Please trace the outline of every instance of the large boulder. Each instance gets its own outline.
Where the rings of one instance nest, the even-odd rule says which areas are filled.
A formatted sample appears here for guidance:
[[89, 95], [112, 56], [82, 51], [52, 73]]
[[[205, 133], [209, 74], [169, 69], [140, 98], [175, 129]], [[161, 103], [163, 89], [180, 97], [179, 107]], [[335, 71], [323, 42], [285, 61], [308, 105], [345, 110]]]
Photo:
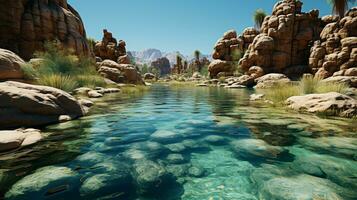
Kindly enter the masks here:
[[335, 92], [329, 92], [331, 93], [319, 94], [312, 94], [301, 96], [294, 96], [287, 99], [286, 103], [288, 107], [294, 110], [307, 112], [312, 113], [322, 113], [326, 115], [337, 115], [343, 117], [352, 117], [357, 115], [357, 100], [345, 95]]
[[21, 69], [21, 66], [25, 64], [25, 63], [19, 56], [12, 52], [8, 50], [2, 49], [0, 49], [0, 80], [17, 79], [22, 79], [24, 75]]
[[336, 19], [332, 20], [327, 20], [328, 24], [325, 26], [320, 35], [320, 40], [316, 40], [311, 50], [309, 61], [309, 65], [313, 73], [317, 73], [315, 75], [319, 77], [326, 78], [333, 75], [337, 71], [349, 69], [357, 66], [357, 6], [348, 11], [346, 14], [341, 20]]
[[217, 77], [218, 74], [223, 72], [226, 73], [233, 73], [233, 68], [231, 64], [231, 62], [220, 60], [213, 60], [208, 67], [209, 74], [211, 78], [213, 78]]
[[313, 10], [308, 13], [301, 12], [302, 2], [294, 0], [281, 0], [274, 7], [272, 15], [265, 18], [259, 34], [254, 39], [252, 43], [248, 48], [239, 63], [243, 71], [248, 72], [251, 67], [256, 66], [260, 67], [264, 73], [285, 73], [286, 68], [290, 68], [289, 71], [296, 71], [292, 67], [308, 65], [309, 45], [321, 31], [317, 10]]
[[22, 130], [24, 129], [17, 129], [19, 130], [4, 131], [0, 131], [0, 152], [12, 150], [17, 148], [26, 146], [31, 145], [41, 140], [42, 138], [40, 131], [35, 129], [28, 129]]
[[256, 79], [255, 80], [257, 83], [256, 88], [261, 89], [271, 88], [272, 87], [278, 84], [282, 84], [289, 83], [291, 82], [289, 78], [283, 74], [273, 73], [269, 74], [267, 74], [263, 76]]
[[332, 77], [327, 78], [323, 80], [322, 81], [322, 82], [331, 83], [343, 83], [351, 87], [353, 87], [357, 88], [357, 76], [334, 76]]
[[[49, 167], [44, 167], [37, 170], [32, 174], [26, 176], [14, 184], [9, 191], [5, 195], [6, 199], [41, 199], [48, 198], [52, 195], [56, 195], [57, 192], [60, 196], [64, 191], [67, 192], [73, 191], [80, 182], [80, 178], [77, 173], [71, 169], [66, 167], [48, 166]], [[64, 199], [64, 196], [61, 198], [58, 195], [57, 198]]]
[[70, 6], [67, 2], [67, 0], [53, 0], [49, 1], [35, 0], [10, 1], [4, 0], [0, 0], [0, 48], [8, 49], [14, 52], [24, 59], [28, 60], [32, 57], [34, 52], [44, 50], [44, 41], [49, 41], [58, 40], [67, 47], [75, 50], [76, 55], [90, 55], [89, 45], [87, 43], [85, 30], [80, 16], [77, 11]]
[[0, 129], [22, 127], [31, 127], [44, 125], [59, 122], [60, 118], [64, 116], [68, 116], [73, 119], [84, 115], [85, 111], [83, 108], [75, 98], [69, 94], [61, 90], [52, 87], [32, 85], [28, 84], [10, 81], [0, 83]]
[[102, 62], [98, 63], [97, 64], [99, 68], [99, 73], [106, 78], [107, 78], [117, 83], [122, 83], [141, 84], [145, 84], [143, 80], [142, 79], [141, 75], [137, 70], [134, 65], [128, 64], [119, 64], [114, 61], [110, 60], [107, 59]]
[[268, 199], [291, 200], [309, 200], [313, 199], [336, 200], [340, 200], [344, 199], [338, 194], [342, 189], [341, 187], [325, 179], [307, 175], [296, 175], [298, 176], [286, 177], [276, 177], [264, 182], [263, 187], [259, 190], [260, 196], [264, 199]]

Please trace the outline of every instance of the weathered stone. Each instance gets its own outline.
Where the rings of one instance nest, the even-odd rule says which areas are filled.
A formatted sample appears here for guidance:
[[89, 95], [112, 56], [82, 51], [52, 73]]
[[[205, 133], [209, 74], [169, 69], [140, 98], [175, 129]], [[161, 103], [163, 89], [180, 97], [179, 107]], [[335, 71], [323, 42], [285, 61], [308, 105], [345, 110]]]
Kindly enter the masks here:
[[14, 52], [24, 59], [28, 60], [33, 57], [34, 52], [44, 50], [44, 41], [48, 41], [59, 40], [64, 46], [75, 50], [76, 55], [89, 55], [90, 53], [89, 46], [86, 39], [86, 35], [81, 18], [76, 10], [67, 3], [67, 0], [53, 0], [49, 1], [35, 0], [9, 1], [5, 0], [1, 0], [0, 17], [0, 48], [8, 49]]
[[52, 87], [31, 85], [23, 83], [9, 81], [7, 82], [0, 83], [0, 124], [0, 128], [30, 127], [39, 126], [59, 122], [59, 117], [62, 115], [69, 115], [73, 119], [84, 115], [85, 111], [79, 103], [74, 97], [63, 91]]
[[218, 73], [222, 72], [226, 72], [231, 73], [233, 71], [233, 67], [232, 67], [230, 62], [221, 60], [213, 60], [208, 67], [208, 71], [209, 71], [211, 79], [212, 78], [217, 77]]
[[286, 103], [289, 108], [299, 111], [314, 113], [322, 113], [328, 115], [335, 115], [343, 117], [352, 117], [357, 115], [357, 101], [350, 97], [339, 93], [333, 92], [322, 94], [311, 94], [303, 96], [294, 96], [287, 99]]
[[263, 89], [272, 87], [278, 84], [287, 84], [291, 82], [289, 78], [283, 74], [270, 73], [272, 74], [267, 74], [255, 80], [257, 83], [258, 84], [254, 87], [258, 88]]
[[24, 75], [21, 69], [21, 66], [25, 64], [25, 63], [19, 56], [12, 52], [8, 50], [2, 49], [0, 49], [0, 80], [17, 79], [23, 79], [24, 77]]
[[17, 129], [19, 130], [7, 131], [0, 131], [0, 152], [12, 150], [21, 147], [27, 146], [36, 143], [42, 139], [42, 137], [40, 131], [35, 129]]

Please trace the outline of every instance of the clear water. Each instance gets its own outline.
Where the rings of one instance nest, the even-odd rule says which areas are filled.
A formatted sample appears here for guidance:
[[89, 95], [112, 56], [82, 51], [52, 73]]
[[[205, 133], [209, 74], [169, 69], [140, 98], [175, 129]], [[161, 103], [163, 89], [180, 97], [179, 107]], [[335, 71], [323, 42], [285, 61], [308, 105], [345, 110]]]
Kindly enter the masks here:
[[70, 122], [47, 127], [44, 131], [48, 137], [39, 144], [9, 153], [0, 155], [0, 195], [10, 199], [145, 199], [225, 200], [229, 199], [248, 200], [267, 199], [357, 199], [357, 120], [339, 119], [327, 119], [269, 108], [259, 104], [249, 102], [249, 95], [253, 91], [243, 90], [229, 90], [217, 88], [174, 88], [163, 85], [154, 85], [150, 91], [132, 96], [118, 94], [109, 96], [97, 103], [90, 116]]

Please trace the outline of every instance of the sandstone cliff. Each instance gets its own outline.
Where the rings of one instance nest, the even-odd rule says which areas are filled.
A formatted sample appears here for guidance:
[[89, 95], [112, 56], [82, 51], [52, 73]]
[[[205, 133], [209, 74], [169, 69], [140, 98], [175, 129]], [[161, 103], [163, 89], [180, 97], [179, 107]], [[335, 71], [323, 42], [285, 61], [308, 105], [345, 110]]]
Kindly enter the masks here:
[[308, 60], [310, 52], [310, 48], [315, 40], [318, 40], [321, 30], [321, 20], [318, 18], [319, 14], [319, 10], [313, 10], [308, 13], [301, 12], [302, 6], [302, 2], [294, 0], [284, 0], [278, 2], [274, 7], [272, 15], [265, 18], [259, 35], [255, 37], [253, 42], [249, 47], [244, 56], [239, 62], [240, 65], [243, 71], [248, 72], [253, 66], [255, 71], [258, 68], [265, 73], [272, 73], [274, 72], [283, 73], [289, 76], [300, 76], [304, 73], [309, 71], [308, 64]]
[[75, 54], [89, 54], [89, 48], [86, 39], [86, 35], [82, 20], [78, 13], [67, 3], [67, 0], [0, 0], [0, 48], [8, 49], [14, 52], [26, 60], [32, 58], [34, 52], [42, 50], [46, 41], [52, 41], [56, 39], [60, 41], [66, 46], [75, 50]]

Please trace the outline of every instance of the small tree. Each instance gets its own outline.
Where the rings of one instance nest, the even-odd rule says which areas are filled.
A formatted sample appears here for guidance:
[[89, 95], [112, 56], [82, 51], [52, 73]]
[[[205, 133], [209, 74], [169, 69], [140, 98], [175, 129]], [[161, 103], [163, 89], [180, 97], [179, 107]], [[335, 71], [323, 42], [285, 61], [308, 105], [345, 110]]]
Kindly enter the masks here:
[[177, 73], [180, 74], [182, 69], [182, 60], [181, 56], [177, 54], [176, 57], [176, 61]]
[[198, 61], [200, 60], [201, 52], [199, 50], [195, 50], [194, 52], [195, 60]]
[[348, 3], [355, 4], [356, 2], [356, 0], [328, 0], [328, 3], [332, 6], [333, 12], [333, 14], [340, 16], [341, 20], [344, 17], [345, 13], [348, 8]]
[[260, 30], [264, 21], [264, 19], [267, 15], [263, 9], [259, 9], [255, 11], [253, 15], [253, 19], [255, 23], [255, 27], [259, 30]]

